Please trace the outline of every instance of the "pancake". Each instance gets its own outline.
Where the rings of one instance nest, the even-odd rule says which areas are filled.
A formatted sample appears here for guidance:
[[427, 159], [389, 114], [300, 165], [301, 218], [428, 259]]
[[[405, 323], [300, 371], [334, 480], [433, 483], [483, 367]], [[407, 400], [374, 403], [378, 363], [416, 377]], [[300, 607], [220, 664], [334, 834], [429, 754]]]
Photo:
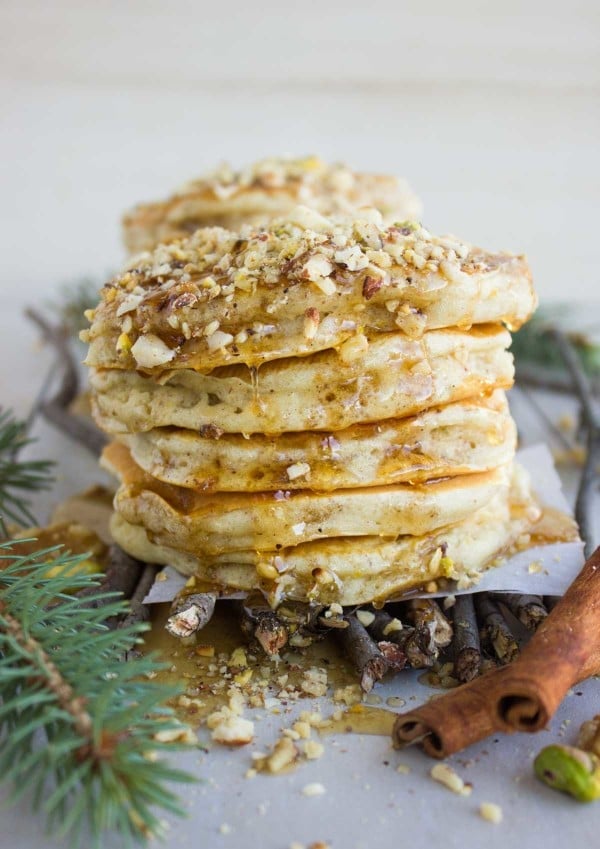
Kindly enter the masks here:
[[198, 230], [190, 239], [159, 246], [152, 254], [143, 255], [102, 289], [100, 304], [88, 313], [92, 325], [80, 338], [90, 343], [86, 363], [92, 367], [144, 371], [151, 374], [180, 369], [208, 373], [220, 366], [241, 363], [255, 367], [270, 360], [309, 355], [375, 333], [401, 331], [416, 339], [430, 329], [504, 322], [514, 330], [530, 316], [536, 302], [528, 267], [524, 257], [488, 253], [448, 237], [435, 238], [417, 224], [385, 227], [377, 210], [362, 210], [360, 219], [325, 219], [313, 210], [300, 207], [287, 219], [273, 221], [268, 230], [244, 228], [237, 233], [216, 228]]
[[285, 214], [300, 202], [326, 215], [345, 212], [364, 206], [373, 206], [381, 210], [385, 219], [391, 221], [420, 220], [423, 206], [404, 180], [391, 176], [354, 173], [343, 165], [326, 163], [315, 156], [301, 158], [273, 158], [260, 161], [241, 171], [235, 172], [228, 166], [221, 166], [216, 172], [189, 182], [178, 190], [168, 200], [138, 205], [124, 216], [123, 224], [125, 245], [131, 253], [150, 250], [160, 243], [187, 236], [200, 227], [219, 225], [234, 230], [245, 223], [262, 224]]
[[485, 506], [458, 524], [442, 528], [423, 536], [404, 536], [392, 541], [376, 537], [362, 537], [321, 540], [306, 543], [266, 556], [253, 551], [228, 553], [214, 556], [202, 552], [195, 555], [151, 542], [142, 526], [127, 523], [118, 513], [113, 516], [111, 529], [116, 541], [133, 556], [148, 562], [170, 565], [187, 575], [196, 575], [207, 589], [250, 590], [259, 587], [275, 605], [285, 599], [350, 605], [391, 600], [411, 589], [439, 579], [474, 580], [484, 571], [523, 534], [528, 532], [541, 513], [530, 496], [528, 475], [516, 465], [510, 492], [502, 491]]
[[484, 327], [465, 332], [454, 330], [433, 331], [414, 341], [400, 333], [382, 334], [364, 339], [364, 344], [349, 351], [344, 345], [339, 351], [324, 351], [311, 356], [267, 363], [258, 371], [243, 366], [225, 367], [205, 376], [192, 370], [165, 371], [158, 381], [134, 371], [92, 370], [93, 413], [99, 425], [110, 433], [144, 432], [157, 427], [174, 426], [197, 430], [210, 426], [228, 433], [281, 433], [293, 431], [338, 430], [357, 424], [413, 415], [420, 411], [510, 386], [513, 379], [513, 357], [506, 351], [511, 335], [500, 327]]
[[114, 504], [116, 510], [127, 522], [144, 526], [153, 541], [192, 553], [217, 554], [248, 549], [272, 551], [314, 540], [336, 537], [422, 535], [442, 526], [459, 522], [488, 503], [500, 491], [508, 488], [510, 467], [500, 467], [491, 471], [416, 485], [403, 484], [320, 493], [304, 490], [257, 493], [201, 493], [159, 482], [144, 473], [133, 461], [126, 447], [113, 442], [103, 451], [102, 460], [104, 467], [116, 474], [122, 483], [116, 494]]
[[[371, 424], [357, 424], [340, 431], [285, 433], [277, 436], [226, 434], [208, 425], [202, 432], [172, 428], [161, 428], [122, 437], [136, 462], [145, 472], [166, 483], [204, 491], [254, 492], [284, 489], [292, 490], [306, 488], [323, 492], [346, 488], [379, 486], [396, 483], [419, 483], [435, 478], [484, 472], [510, 461], [515, 451], [516, 431], [504, 393], [499, 390], [489, 396], [462, 401], [402, 419], [387, 419]], [[295, 469], [308, 463], [311, 475], [294, 477]]]

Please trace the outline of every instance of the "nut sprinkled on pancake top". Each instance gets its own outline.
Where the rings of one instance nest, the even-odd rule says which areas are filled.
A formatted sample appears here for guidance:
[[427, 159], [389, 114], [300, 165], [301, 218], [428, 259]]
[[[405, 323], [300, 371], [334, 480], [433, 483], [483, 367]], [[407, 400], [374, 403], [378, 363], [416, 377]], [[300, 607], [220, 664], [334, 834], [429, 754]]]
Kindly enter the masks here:
[[[299, 202], [306, 201], [316, 193], [339, 195], [345, 197], [355, 188], [363, 176], [354, 173], [346, 166], [340, 163], [328, 164], [315, 155], [297, 158], [274, 157], [261, 160], [243, 169], [235, 171], [226, 162], [208, 175], [186, 182], [174, 195], [184, 196], [192, 192], [203, 191], [211, 192], [216, 198], [227, 198], [251, 188], [258, 188], [272, 190], [284, 188], [293, 193]], [[379, 177], [391, 185], [399, 182], [394, 177]]]
[[[379, 211], [366, 208], [349, 217], [327, 217], [300, 205], [283, 219], [276, 219], [266, 228], [245, 225], [238, 233], [218, 228], [203, 228], [188, 238], [160, 246], [131, 260], [125, 271], [103, 287], [100, 306], [89, 314], [93, 324], [83, 338], [93, 344], [87, 364], [123, 368], [150, 368], [149, 363], [161, 358], [149, 351], [157, 338], [175, 354], [165, 357], [171, 368], [212, 368], [232, 362], [254, 363], [257, 351], [264, 360], [333, 347], [367, 328], [411, 331], [418, 336], [428, 327], [424, 314], [429, 303], [453, 299], [458, 288], [475, 303], [482, 280], [493, 276], [496, 290], [509, 289], [514, 281], [522, 288], [519, 306], [525, 315], [501, 314], [495, 319], [521, 323], [535, 304], [526, 260], [510, 254], [490, 254], [450, 237], [435, 237], [417, 223], [404, 222], [386, 226]], [[285, 353], [285, 340], [298, 335], [305, 348]], [[146, 354], [141, 361], [136, 358], [136, 340], [147, 335], [153, 336], [150, 345], [137, 346]], [[94, 341], [103, 339], [100, 351], [94, 349]], [[128, 335], [128, 344], [123, 344], [122, 333]], [[113, 339], [107, 351], [106, 337]]]
[[400, 218], [421, 218], [422, 205], [404, 180], [388, 175], [356, 173], [340, 163], [330, 164], [315, 156], [299, 158], [270, 158], [262, 160], [244, 169], [236, 171], [226, 164], [210, 174], [186, 183], [167, 200], [138, 205], [124, 217], [124, 232], [127, 246], [131, 252], [154, 248], [158, 244], [188, 235], [200, 227], [217, 225], [235, 229], [242, 223], [266, 225], [268, 221], [285, 214], [300, 202], [327, 215], [345, 213], [367, 205], [379, 208], [388, 222]]

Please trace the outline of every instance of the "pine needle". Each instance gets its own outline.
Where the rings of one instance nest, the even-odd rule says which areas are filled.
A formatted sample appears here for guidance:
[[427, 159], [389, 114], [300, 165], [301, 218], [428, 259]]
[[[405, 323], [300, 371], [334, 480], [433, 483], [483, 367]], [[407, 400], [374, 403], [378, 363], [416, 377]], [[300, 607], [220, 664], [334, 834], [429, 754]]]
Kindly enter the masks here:
[[6, 536], [3, 522], [8, 520], [21, 525], [36, 523], [29, 508], [30, 501], [29, 496], [31, 492], [49, 489], [52, 482], [51, 471], [54, 465], [51, 461], [39, 460], [25, 461], [18, 459], [19, 452], [32, 441], [27, 435], [25, 423], [16, 420], [10, 412], [0, 408], [0, 534]]
[[[67, 593], [68, 587], [93, 591], [98, 585], [98, 576], [86, 574], [64, 574], [87, 557], [73, 557], [53, 547], [22, 557], [9, 542], [0, 543], [0, 780], [13, 784], [13, 800], [33, 791], [35, 808], [43, 811], [54, 834], [79, 842], [99, 847], [104, 831], [115, 830], [128, 842], [142, 841], [160, 831], [157, 809], [183, 814], [176, 796], [165, 782], [192, 781], [191, 777], [161, 761], [158, 752], [189, 747], [192, 735], [163, 704], [177, 691], [148, 679], [163, 666], [152, 656], [144, 656], [122, 663], [123, 654], [148, 626], [135, 624], [109, 632], [102, 620], [126, 614], [128, 603], [114, 598], [98, 610], [90, 609]], [[167, 743], [159, 732], [173, 729], [176, 741]], [[40, 744], [39, 733], [45, 736], [45, 745]]]

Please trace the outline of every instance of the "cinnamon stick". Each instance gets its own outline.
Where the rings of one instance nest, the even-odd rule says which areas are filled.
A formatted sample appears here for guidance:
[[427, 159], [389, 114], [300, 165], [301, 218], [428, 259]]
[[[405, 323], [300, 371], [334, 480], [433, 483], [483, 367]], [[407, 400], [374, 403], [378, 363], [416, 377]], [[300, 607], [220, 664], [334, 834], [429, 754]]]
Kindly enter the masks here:
[[392, 736], [397, 747], [421, 740], [427, 755], [440, 758], [461, 750], [495, 732], [538, 731], [546, 726], [570, 687], [575, 683], [600, 672], [600, 547], [586, 563], [578, 576], [533, 636], [518, 658], [511, 664], [490, 672], [408, 713], [397, 716]]

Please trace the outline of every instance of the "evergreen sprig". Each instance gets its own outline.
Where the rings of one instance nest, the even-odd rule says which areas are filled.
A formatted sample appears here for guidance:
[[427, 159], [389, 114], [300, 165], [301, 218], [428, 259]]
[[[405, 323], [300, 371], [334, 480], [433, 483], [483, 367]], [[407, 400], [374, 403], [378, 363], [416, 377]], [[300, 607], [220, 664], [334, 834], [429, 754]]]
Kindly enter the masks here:
[[21, 525], [26, 524], [36, 524], [29, 508], [29, 494], [34, 491], [48, 489], [52, 482], [51, 471], [54, 465], [52, 462], [43, 460], [20, 460], [18, 456], [20, 451], [32, 441], [28, 436], [26, 423], [16, 420], [11, 412], [0, 408], [0, 535], [4, 535], [3, 530], [3, 522], [7, 519]]
[[[108, 618], [122, 616], [129, 606], [112, 594], [98, 592], [98, 577], [77, 572], [77, 566], [86, 556], [72, 556], [55, 547], [20, 556], [17, 543], [5, 542], [0, 543], [0, 780], [13, 784], [12, 801], [31, 793], [34, 809], [45, 812], [51, 832], [58, 837], [70, 836], [75, 844], [91, 835], [93, 846], [100, 846], [102, 832], [114, 829], [130, 843], [160, 832], [156, 808], [182, 814], [177, 798], [164, 782], [194, 780], [180, 770], [173, 769], [157, 755], [162, 750], [189, 747], [189, 732], [163, 704], [176, 691], [149, 680], [161, 666], [153, 656], [141, 656], [123, 664], [122, 657], [147, 626], [137, 623], [111, 632], [104, 623]], [[93, 601], [110, 596], [109, 602], [95, 609]], [[89, 591], [84, 601], [74, 594]]]
[[559, 330], [565, 334], [579, 358], [582, 366], [588, 377], [596, 379], [600, 378], [600, 323], [592, 312], [585, 312], [580, 306], [569, 304], [549, 304], [539, 308], [534, 317], [513, 336], [512, 349], [518, 364], [527, 363], [560, 373], [566, 373], [565, 365], [553, 337], [547, 332], [552, 329]]
[[99, 290], [102, 284], [91, 278], [86, 278], [60, 287], [59, 296], [48, 305], [58, 317], [63, 327], [73, 336], [77, 337], [79, 331], [87, 327], [88, 323], [84, 315], [85, 311], [96, 306], [99, 299]]

